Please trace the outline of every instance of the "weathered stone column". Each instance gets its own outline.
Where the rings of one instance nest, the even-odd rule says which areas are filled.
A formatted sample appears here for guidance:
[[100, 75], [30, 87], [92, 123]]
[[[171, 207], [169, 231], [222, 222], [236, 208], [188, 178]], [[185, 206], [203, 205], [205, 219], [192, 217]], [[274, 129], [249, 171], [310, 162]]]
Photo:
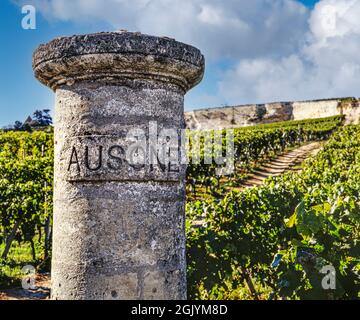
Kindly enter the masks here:
[[[54, 90], [56, 94], [55, 129], [54, 231], [53, 236], [52, 281], [52, 299], [186, 299], [186, 272], [184, 218], [185, 190], [185, 166], [179, 163], [134, 164], [128, 161], [127, 154], [131, 141], [126, 138], [130, 129], [144, 130], [149, 141], [149, 127], [160, 129], [180, 129], [184, 127], [183, 112], [184, 93], [201, 81], [204, 70], [204, 59], [198, 49], [171, 39], [126, 32], [113, 32], [58, 38], [38, 48], [33, 56], [33, 68], [37, 79]], [[133, 143], [139, 139], [135, 134]]]

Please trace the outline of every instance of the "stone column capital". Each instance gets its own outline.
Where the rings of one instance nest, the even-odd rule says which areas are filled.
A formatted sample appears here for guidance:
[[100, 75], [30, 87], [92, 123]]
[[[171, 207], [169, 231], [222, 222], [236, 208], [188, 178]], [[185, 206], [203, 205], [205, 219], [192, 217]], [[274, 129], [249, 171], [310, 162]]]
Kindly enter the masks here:
[[33, 55], [33, 67], [36, 78], [41, 82], [54, 90], [63, 85], [72, 86], [75, 82], [86, 81], [101, 81], [110, 82], [133, 79], [158, 81], [177, 85], [185, 92], [199, 83], [203, 76], [205, 63], [204, 58], [199, 50], [193, 47], [166, 37], [158, 37], [130, 32], [104, 32], [92, 34], [57, 38], [46, 44], [40, 45]]

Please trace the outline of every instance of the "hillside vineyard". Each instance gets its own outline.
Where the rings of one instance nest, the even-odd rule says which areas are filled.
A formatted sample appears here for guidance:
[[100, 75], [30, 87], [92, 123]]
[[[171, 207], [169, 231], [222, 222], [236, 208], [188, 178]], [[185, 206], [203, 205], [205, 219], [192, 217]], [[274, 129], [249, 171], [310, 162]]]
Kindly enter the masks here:
[[[358, 282], [359, 270], [359, 158], [359, 126], [343, 126], [344, 118], [339, 116], [329, 118], [268, 124], [235, 130], [236, 170], [232, 176], [221, 177], [215, 176], [212, 165], [190, 163], [187, 170], [186, 232], [188, 297], [199, 299], [356, 299], [360, 291]], [[10, 234], [16, 225], [22, 236], [22, 242], [37, 241], [30, 237], [46, 226], [45, 221], [52, 213], [53, 149], [53, 134], [44, 132], [9, 132], [0, 134], [0, 195], [2, 199], [0, 221], [4, 234]], [[264, 185], [240, 191], [236, 190], [255, 167], [287, 149], [312, 141], [319, 141], [324, 144], [322, 150], [303, 165], [301, 172], [295, 172], [267, 180]], [[321, 284], [324, 275], [320, 271], [329, 266], [336, 269], [336, 290], [325, 290]]]

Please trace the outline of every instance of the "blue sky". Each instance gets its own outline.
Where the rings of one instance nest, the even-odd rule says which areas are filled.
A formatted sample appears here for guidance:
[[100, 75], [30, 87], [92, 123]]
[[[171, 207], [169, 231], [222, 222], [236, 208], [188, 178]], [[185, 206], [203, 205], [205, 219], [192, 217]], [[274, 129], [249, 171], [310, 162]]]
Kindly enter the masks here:
[[71, 22], [50, 22], [46, 20], [39, 14], [37, 14], [37, 28], [34, 30], [24, 30], [21, 26], [21, 21], [24, 16], [21, 12], [21, 7], [14, 5], [10, 0], [3, 0], [0, 5], [0, 18], [1, 24], [0, 35], [0, 39], [3, 44], [0, 54], [0, 126], [10, 124], [17, 120], [22, 121], [35, 110], [48, 108], [53, 109], [54, 101], [54, 93], [46, 87], [42, 85], [34, 78], [32, 68], [32, 53], [40, 43], [46, 42], [60, 35], [69, 35], [79, 33], [95, 32], [99, 30], [111, 30], [111, 26], [96, 24], [77, 25]]
[[302, 0], [299, 2], [301, 2], [305, 5], [309, 7], [313, 7], [316, 3], [317, 2], [319, 1], [317, 0]]
[[[54, 93], [34, 79], [31, 64], [32, 53], [40, 43], [44, 43], [58, 36], [114, 30], [120, 28], [158, 35], [166, 35], [197, 46], [204, 52], [207, 62], [206, 73], [203, 82], [186, 96], [185, 104], [186, 110], [224, 105], [266, 102], [270, 100], [291, 100], [312, 98], [326, 98], [333, 95], [349, 93], [356, 96], [356, 92], [349, 92], [340, 87], [339, 91], [332, 91], [328, 88], [338, 87], [318, 78], [317, 69], [324, 66], [315, 65], [318, 57], [313, 58], [317, 42], [306, 43], [310, 39], [329, 35], [317, 29], [315, 0], [306, 0], [300, 1], [306, 6], [300, 6], [297, 0], [260, 0], [198, 1], [203, 7], [194, 6], [197, 1], [185, 0], [179, 3], [181, 13], [174, 11], [173, 19], [171, 8], [166, 12], [167, 16], [161, 13], [166, 8], [167, 0], [146, 0], [152, 3], [144, 10], [141, 0], [133, 0], [134, 5], [124, 0], [107, 0], [103, 1], [91, 0], [91, 6], [84, 7], [83, 0], [36, 0], [32, 1], [10, 0], [2, 0], [0, 6], [0, 38], [2, 45], [0, 52], [0, 126], [10, 124], [17, 120], [23, 120], [36, 109], [53, 108], [54, 100]], [[21, 4], [34, 4], [37, 10], [37, 21], [36, 30], [24, 30], [21, 26], [22, 15]], [[202, 12], [196, 16], [200, 20], [190, 27], [186, 19], [193, 19], [194, 12]], [[334, 6], [334, 0], [320, 0]], [[306, 79], [305, 73], [311, 73], [313, 80]], [[337, 0], [341, 2], [348, 2], [353, 0]], [[318, 83], [319, 91], [313, 88]], [[266, 26], [262, 24], [262, 20], [267, 22]]]

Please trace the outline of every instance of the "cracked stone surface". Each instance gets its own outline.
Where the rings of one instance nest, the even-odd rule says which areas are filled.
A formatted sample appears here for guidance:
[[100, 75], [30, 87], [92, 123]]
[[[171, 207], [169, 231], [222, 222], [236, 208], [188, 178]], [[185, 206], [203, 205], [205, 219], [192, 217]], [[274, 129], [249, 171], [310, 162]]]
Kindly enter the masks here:
[[[136, 167], [128, 164], [123, 151], [128, 147], [127, 134], [131, 129], [142, 130], [148, 142], [150, 123], [156, 123], [157, 133], [163, 129], [173, 129], [177, 132], [185, 126], [183, 115], [184, 94], [201, 81], [204, 71], [204, 58], [198, 49], [171, 39], [126, 32], [112, 32], [59, 38], [39, 47], [33, 55], [33, 69], [37, 79], [54, 90], [56, 98], [55, 120], [54, 222], [51, 299], [186, 299], [186, 273], [184, 215], [185, 195], [185, 165], [174, 163], [166, 167], [159, 164]], [[182, 152], [180, 145], [176, 151]]]

